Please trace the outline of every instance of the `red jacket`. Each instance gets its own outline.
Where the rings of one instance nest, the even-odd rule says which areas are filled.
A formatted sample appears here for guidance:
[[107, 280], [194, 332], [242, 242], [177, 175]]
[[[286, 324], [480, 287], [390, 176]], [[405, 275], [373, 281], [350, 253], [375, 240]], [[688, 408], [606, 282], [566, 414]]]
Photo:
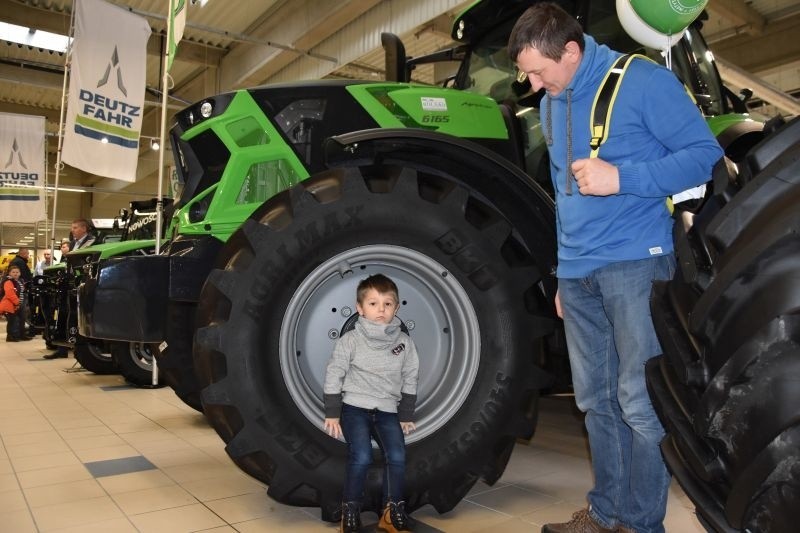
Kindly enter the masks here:
[[7, 278], [3, 281], [4, 295], [0, 303], [0, 313], [15, 313], [19, 307], [20, 301], [17, 284], [11, 278]]

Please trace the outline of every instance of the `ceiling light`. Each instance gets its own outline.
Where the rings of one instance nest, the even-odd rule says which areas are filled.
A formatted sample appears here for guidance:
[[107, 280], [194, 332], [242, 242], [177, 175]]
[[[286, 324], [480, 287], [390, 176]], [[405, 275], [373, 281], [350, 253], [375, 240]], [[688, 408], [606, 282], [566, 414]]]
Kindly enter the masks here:
[[56, 189], [55, 187], [51, 186], [31, 185], [23, 184], [19, 184], [15, 187], [26, 188], [44, 190], [48, 193], [51, 193], [56, 190], [59, 192], [69, 191], [67, 192], [77, 192], [84, 193], [89, 191], [84, 188], [70, 187], [66, 187], [60, 186]]
[[38, 48], [42, 48], [62, 53], [66, 51], [70, 38], [64, 35], [56, 34], [23, 26], [2, 22], [0, 22], [0, 40], [9, 41]]
[[157, 151], [160, 149], [160, 145], [158, 140], [156, 139], [151, 139], [150, 145], [152, 150]]

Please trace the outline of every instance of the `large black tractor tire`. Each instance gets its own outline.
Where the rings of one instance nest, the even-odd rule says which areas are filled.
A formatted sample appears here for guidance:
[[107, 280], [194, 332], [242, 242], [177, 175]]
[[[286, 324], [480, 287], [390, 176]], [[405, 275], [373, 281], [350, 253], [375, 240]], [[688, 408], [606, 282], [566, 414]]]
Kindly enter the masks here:
[[800, 516], [800, 122], [797, 118], [757, 144], [736, 167], [728, 162], [718, 165], [714, 174], [714, 194], [694, 217], [686, 217], [674, 232], [680, 269], [673, 281], [656, 283], [652, 303], [653, 318], [665, 355], [648, 362], [647, 377], [651, 396], [668, 432], [662, 446], [668, 465], [695, 504], [700, 517], [710, 529], [781, 532], [798, 531]]
[[[492, 485], [502, 474], [518, 437], [531, 437], [536, 423], [538, 391], [549, 384], [549, 377], [538, 367], [544, 339], [555, 330], [550, 273], [555, 261], [552, 202], [536, 186], [498, 173], [503, 169], [481, 167], [477, 158], [443, 158], [439, 153], [421, 154], [412, 164], [400, 146], [380, 164], [341, 167], [318, 175], [268, 201], [228, 241], [201, 294], [195, 348], [195, 369], [204, 388], [202, 398], [205, 415], [227, 444], [226, 452], [246, 472], [269, 485], [268, 494], [282, 504], [320, 507], [323, 520], [336, 520], [346, 461], [346, 445], [323, 432], [322, 385], [332, 346], [354, 308], [357, 282], [380, 271], [399, 283], [401, 307], [398, 313], [418, 347], [421, 365], [416, 416], [418, 430], [407, 438], [406, 499], [410, 511], [430, 503], [439, 513], [451, 510], [480, 478]], [[381, 461], [377, 459], [368, 476], [364, 510], [380, 510]]]
[[74, 350], [75, 358], [81, 365], [85, 369], [96, 374], [103, 375], [115, 374], [119, 373], [119, 368], [111, 355], [109, 347], [107, 342], [94, 339], [80, 338], [74, 346]]
[[152, 343], [130, 342], [110, 342], [112, 357], [119, 368], [119, 372], [127, 382], [138, 387], [143, 387], [152, 388], [166, 385], [160, 381], [160, 367], [159, 370], [159, 377], [157, 385], [152, 385], [153, 359], [153, 355], [158, 346]]
[[200, 398], [201, 387], [195, 373], [192, 352], [192, 346], [195, 328], [195, 315], [198, 307], [195, 303], [170, 301], [168, 310], [167, 339], [161, 346], [157, 345], [153, 347], [159, 370], [160, 379], [170, 386], [178, 397], [189, 406], [201, 412], [203, 410]]

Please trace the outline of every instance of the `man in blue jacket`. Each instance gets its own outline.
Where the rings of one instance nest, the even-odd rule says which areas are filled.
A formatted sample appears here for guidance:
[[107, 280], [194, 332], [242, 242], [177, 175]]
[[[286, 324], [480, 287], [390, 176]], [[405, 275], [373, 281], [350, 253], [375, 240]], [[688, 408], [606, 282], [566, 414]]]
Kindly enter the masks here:
[[700, 113], [672, 72], [647, 60], [633, 60], [623, 79], [614, 105], [608, 138], [595, 158], [590, 158], [590, 117], [593, 100], [604, 76], [620, 54], [584, 35], [578, 22], [558, 6], [544, 2], [527, 10], [515, 25], [509, 40], [509, 54], [537, 91], [543, 87], [542, 124], [548, 146], [557, 210], [558, 256], [556, 310], [564, 320], [577, 405], [585, 413], [595, 484], [587, 496], [589, 507], [575, 513], [569, 522], [544, 525], [543, 532], [663, 532], [669, 477], [658, 446], [664, 434], [645, 389], [644, 362], [662, 352], [650, 317], [649, 298], [652, 282], [671, 278], [676, 268], [671, 235], [673, 222], [665, 198], [708, 181], [713, 167], [723, 153]]

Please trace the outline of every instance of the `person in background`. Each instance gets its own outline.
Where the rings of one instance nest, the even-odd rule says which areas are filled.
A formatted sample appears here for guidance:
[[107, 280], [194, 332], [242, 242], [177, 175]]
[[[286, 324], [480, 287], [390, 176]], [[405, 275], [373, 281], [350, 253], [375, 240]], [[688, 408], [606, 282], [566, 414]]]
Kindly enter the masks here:
[[550, 157], [550, 172], [555, 191], [558, 250], [556, 312], [564, 319], [576, 404], [585, 415], [595, 485], [587, 495], [589, 506], [574, 513], [571, 521], [544, 525], [543, 533], [610, 533], [617, 532], [662, 533], [670, 478], [658, 445], [665, 434], [648, 396], [645, 381], [645, 361], [662, 353], [650, 313], [649, 300], [653, 280], [670, 280], [676, 267], [672, 237], [673, 220], [666, 203], [667, 197], [707, 182], [723, 152], [703, 118], [675, 75], [660, 64], [634, 58], [619, 86], [607, 138], [596, 157], [590, 157], [590, 120], [592, 104], [605, 75], [621, 55], [584, 34], [580, 23], [556, 4], [541, 2], [528, 9], [515, 24], [509, 39], [508, 54], [530, 81], [533, 91], [543, 90], [541, 121]]
[[60, 246], [60, 250], [61, 254], [60, 258], [59, 263], [66, 263], [66, 254], [69, 253], [70, 249], [71, 246], [69, 241], [63, 241]]
[[398, 289], [395, 283], [383, 274], [376, 274], [360, 281], [356, 290], [358, 316], [354, 329], [345, 333], [337, 341], [327, 368], [324, 386], [325, 429], [333, 438], [343, 436], [348, 446], [348, 457], [344, 483], [341, 528], [342, 533], [356, 532], [361, 530], [360, 511], [366, 477], [372, 461], [372, 439], [373, 435], [384, 456], [383, 497], [384, 508], [377, 529], [391, 533], [412, 530], [413, 522], [406, 512], [404, 498], [405, 446], [404, 435], [416, 429], [413, 419], [416, 398], [419, 364], [416, 348], [409, 336], [401, 330], [401, 322], [395, 315], [399, 305]]
[[86, 219], [81, 218], [73, 220], [71, 227], [71, 233], [73, 241], [70, 250], [75, 250], [91, 246], [95, 240], [95, 236], [89, 233], [90, 224]]
[[[15, 258], [10, 261], [9, 267], [14, 266], [18, 267], [20, 271], [19, 281], [22, 285], [23, 291], [26, 294], [31, 282], [33, 278], [32, 272], [29, 266], [30, 256], [30, 250], [26, 247], [21, 247], [18, 252]], [[20, 306], [18, 313], [21, 326], [20, 334], [23, 340], [35, 336], [35, 331], [31, 330], [26, 331], [26, 325], [28, 320], [29, 308], [29, 304], [27, 295], [21, 299]]]
[[7, 323], [7, 333], [6, 342], [16, 342], [29, 339], [23, 335], [23, 328], [20, 319], [21, 300], [24, 296], [24, 291], [22, 285], [19, 280], [20, 276], [20, 269], [16, 266], [10, 265], [8, 269], [7, 275], [2, 278], [3, 296], [0, 302], [0, 314], [6, 315]]
[[42, 276], [44, 268], [46, 268], [53, 265], [52, 252], [51, 250], [45, 250], [43, 254], [43, 259], [37, 262], [34, 271], [35, 275]]

